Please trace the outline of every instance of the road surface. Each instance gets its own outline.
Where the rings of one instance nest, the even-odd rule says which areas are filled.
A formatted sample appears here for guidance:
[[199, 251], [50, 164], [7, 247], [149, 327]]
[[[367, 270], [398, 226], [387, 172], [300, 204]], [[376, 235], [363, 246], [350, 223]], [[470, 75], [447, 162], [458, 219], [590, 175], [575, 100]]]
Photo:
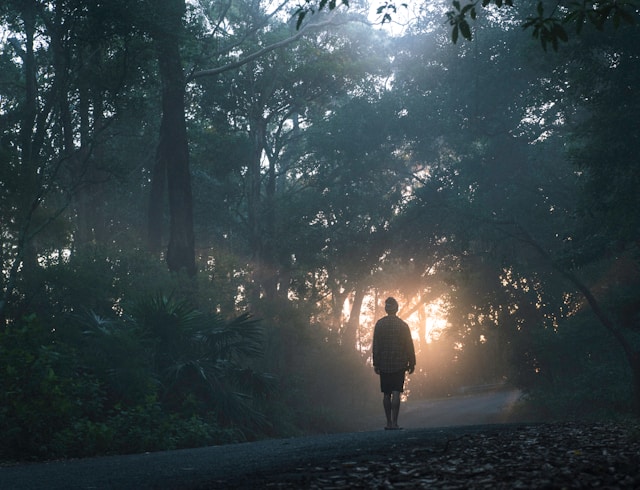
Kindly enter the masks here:
[[[399, 418], [399, 426], [408, 429], [478, 425], [513, 422], [517, 421], [513, 417], [512, 410], [521, 395], [521, 391], [501, 389], [439, 399], [423, 400], [409, 400], [402, 403]], [[374, 430], [382, 428], [385, 423], [384, 413], [381, 402], [379, 416], [366, 418], [362, 426], [362, 430]]]
[[495, 423], [503, 423], [511, 421], [511, 412], [514, 405], [522, 394], [516, 390], [501, 390], [433, 400], [407, 401], [401, 408], [400, 416], [402, 421], [401, 425], [406, 428], [420, 428], [454, 426], [477, 425]]
[[[238, 488], [249, 489], [273, 475], [284, 475], [301, 466], [325, 463], [332, 460], [347, 461], [386, 451], [391, 447], [400, 447], [404, 444], [441, 445], [467, 431], [500, 430], [497, 426], [469, 426], [504, 421], [518, 392], [495, 392], [428, 401], [413, 401], [402, 404], [401, 423], [407, 430], [385, 432], [377, 421], [371, 421], [371, 428], [358, 432], [262, 441], [174, 451], [11, 466], [0, 468], [0, 490], [7, 490], [172, 489], [193, 490]], [[459, 427], [436, 428], [451, 425]]]

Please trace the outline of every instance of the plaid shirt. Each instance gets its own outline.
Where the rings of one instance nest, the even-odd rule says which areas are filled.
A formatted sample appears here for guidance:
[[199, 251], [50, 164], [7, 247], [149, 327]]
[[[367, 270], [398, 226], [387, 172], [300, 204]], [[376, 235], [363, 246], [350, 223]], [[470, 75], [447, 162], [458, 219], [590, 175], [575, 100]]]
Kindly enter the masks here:
[[395, 315], [388, 315], [378, 320], [375, 326], [372, 349], [373, 359], [373, 366], [382, 372], [389, 373], [401, 371], [415, 366], [416, 362], [414, 347], [409, 327], [404, 321]]

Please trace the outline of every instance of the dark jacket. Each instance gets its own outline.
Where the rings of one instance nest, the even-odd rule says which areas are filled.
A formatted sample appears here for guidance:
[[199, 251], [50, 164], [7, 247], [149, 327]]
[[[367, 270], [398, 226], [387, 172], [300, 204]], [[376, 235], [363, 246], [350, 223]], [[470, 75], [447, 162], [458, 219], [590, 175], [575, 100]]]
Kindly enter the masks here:
[[401, 319], [395, 315], [391, 314], [380, 319], [375, 325], [372, 350], [373, 358], [373, 367], [384, 373], [388, 373], [401, 371], [415, 367], [416, 361], [414, 347], [409, 326]]

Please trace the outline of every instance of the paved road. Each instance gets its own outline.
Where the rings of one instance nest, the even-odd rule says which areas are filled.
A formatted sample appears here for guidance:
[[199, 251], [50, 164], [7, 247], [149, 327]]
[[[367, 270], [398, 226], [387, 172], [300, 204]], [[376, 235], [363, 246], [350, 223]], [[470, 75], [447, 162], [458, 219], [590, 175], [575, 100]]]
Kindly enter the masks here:
[[490, 392], [433, 400], [407, 401], [401, 409], [402, 425], [406, 428], [421, 428], [434, 427], [457, 426], [503, 423], [511, 421], [511, 411], [515, 403], [522, 394], [516, 390], [499, 390]]
[[[409, 430], [399, 431], [383, 431], [378, 423], [367, 431], [255, 442], [176, 451], [124, 456], [118, 456], [39, 464], [29, 464], [0, 468], [0, 490], [147, 489], [201, 489], [252, 488], [263, 476], [286, 471], [312, 462], [346, 458], [356, 459], [377, 451], [388, 450], [389, 445], [420, 441], [426, 444], [440, 444], [457, 433], [477, 430], [467, 425], [499, 422], [517, 396], [517, 392], [497, 392], [441, 400], [409, 402], [403, 405], [402, 424]], [[440, 424], [464, 427], [434, 428]]]
[[[399, 425], [407, 429], [478, 425], [514, 422], [512, 414], [512, 408], [521, 395], [521, 391], [498, 389], [484, 392], [438, 399], [426, 400], [410, 400], [402, 403], [399, 419]], [[366, 430], [374, 430], [382, 428], [385, 422], [383, 409], [381, 404], [379, 416], [363, 420], [362, 428]]]

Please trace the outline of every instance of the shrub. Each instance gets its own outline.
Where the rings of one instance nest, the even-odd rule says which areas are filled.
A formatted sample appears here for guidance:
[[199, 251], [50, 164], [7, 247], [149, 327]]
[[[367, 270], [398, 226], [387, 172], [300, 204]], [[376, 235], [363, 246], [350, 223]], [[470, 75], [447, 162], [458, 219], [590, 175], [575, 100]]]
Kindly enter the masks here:
[[50, 446], [55, 433], [73, 425], [74, 421], [89, 415], [99, 418], [103, 395], [99, 382], [79, 369], [76, 363], [74, 352], [65, 344], [57, 342], [54, 331], [45, 327], [34, 315], [0, 332], [0, 339], [0, 383], [3, 388], [0, 394], [0, 430], [4, 436], [0, 454], [5, 458], [49, 458], [55, 450]]

